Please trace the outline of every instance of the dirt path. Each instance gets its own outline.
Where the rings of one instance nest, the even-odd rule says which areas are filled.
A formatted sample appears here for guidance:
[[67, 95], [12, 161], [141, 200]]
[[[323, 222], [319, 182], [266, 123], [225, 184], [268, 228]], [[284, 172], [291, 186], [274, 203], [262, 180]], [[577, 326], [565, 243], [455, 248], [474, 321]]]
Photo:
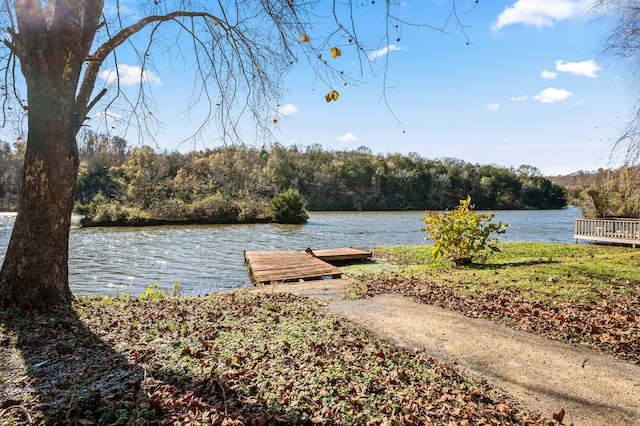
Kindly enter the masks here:
[[579, 426], [604, 425], [640, 425], [640, 367], [592, 350], [573, 346], [509, 328], [487, 320], [469, 318], [455, 312], [430, 305], [421, 304], [403, 296], [385, 295], [363, 300], [347, 300], [343, 296], [348, 283], [343, 279], [268, 286], [256, 291], [287, 291], [326, 301], [331, 310], [369, 328], [384, 338], [401, 346], [423, 348], [434, 358], [456, 365], [463, 370], [485, 378], [493, 384], [507, 391], [533, 412], [538, 412], [549, 418], [555, 413], [565, 410], [564, 423]]

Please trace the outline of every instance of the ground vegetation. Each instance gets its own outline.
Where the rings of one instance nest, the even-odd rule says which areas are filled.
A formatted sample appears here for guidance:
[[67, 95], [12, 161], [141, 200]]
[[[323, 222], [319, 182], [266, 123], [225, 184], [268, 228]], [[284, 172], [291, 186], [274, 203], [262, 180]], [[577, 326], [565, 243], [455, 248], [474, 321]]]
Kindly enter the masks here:
[[387, 292], [407, 295], [422, 303], [433, 304], [457, 311], [471, 317], [488, 319], [564, 342], [596, 349], [636, 364], [640, 363], [640, 269], [628, 267], [640, 263], [640, 255], [636, 249], [618, 247], [509, 242], [500, 244], [501, 252], [495, 254], [485, 265], [473, 265], [466, 268], [455, 268], [446, 262], [434, 262], [428, 246], [400, 246], [375, 249], [374, 256], [380, 261], [384, 259], [391, 270], [359, 278], [361, 288], [353, 293], [366, 297]]
[[[545, 425], [562, 423], [562, 411], [554, 419], [543, 419], [523, 409], [512, 398], [483, 381], [463, 376], [453, 367], [430, 358], [421, 351], [401, 349], [380, 340], [366, 330], [332, 314], [319, 302], [287, 294], [241, 292], [194, 297], [179, 297], [179, 286], [170, 291], [152, 285], [135, 300], [129, 297], [76, 299], [70, 307], [60, 307], [50, 312], [5, 310], [0, 313], [0, 395], [3, 424], [45, 423], [56, 424], [168, 424], [206, 421], [210, 424], [443, 424], [496, 424]], [[481, 317], [572, 344], [590, 347], [635, 364], [640, 363], [640, 274], [628, 265], [638, 263], [637, 252], [628, 248], [540, 243], [501, 243], [501, 250], [487, 264], [458, 269], [446, 262], [435, 262], [426, 246], [379, 247], [374, 252], [376, 263], [348, 269], [357, 280], [350, 297], [365, 297], [387, 292], [401, 293], [423, 303], [437, 304], [472, 317]]]
[[332, 315], [319, 303], [287, 294], [261, 294], [235, 293], [196, 297], [167, 297], [160, 290], [151, 288], [141, 300], [111, 299], [85, 299], [47, 313], [4, 311], [0, 314], [0, 382], [0, 426], [20, 424], [175, 424], [272, 425], [283, 424], [334, 425], [433, 424], [540, 425], [549, 423], [522, 408], [511, 397], [481, 380], [466, 377], [451, 366], [437, 361], [420, 351], [408, 351], [383, 342], [363, 328]]

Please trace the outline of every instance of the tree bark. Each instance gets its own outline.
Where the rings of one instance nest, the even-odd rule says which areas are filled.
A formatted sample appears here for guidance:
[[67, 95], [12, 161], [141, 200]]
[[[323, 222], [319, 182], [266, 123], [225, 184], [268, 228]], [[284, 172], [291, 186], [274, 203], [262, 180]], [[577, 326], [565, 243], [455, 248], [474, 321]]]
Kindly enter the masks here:
[[42, 15], [38, 16], [39, 2], [31, 8], [28, 14], [22, 9], [20, 32], [13, 36], [13, 51], [19, 56], [21, 69], [26, 81], [28, 97], [28, 135], [22, 179], [21, 198], [15, 223], [0, 274], [0, 307], [44, 308], [52, 305], [71, 302], [72, 297], [68, 280], [68, 245], [74, 196], [79, 164], [78, 151], [75, 136], [85, 116], [78, 113], [75, 97], [83, 62], [90, 40], [82, 44], [82, 28], [73, 21], [60, 22], [54, 21], [49, 27]]
[[22, 180], [21, 200], [11, 238], [0, 274], [0, 305], [10, 304], [25, 307], [44, 307], [51, 304], [68, 303], [72, 297], [68, 282], [68, 245], [74, 194], [79, 164], [73, 118], [73, 92], [71, 101], [64, 101], [65, 91], [58, 83], [29, 78], [29, 114], [28, 141]]

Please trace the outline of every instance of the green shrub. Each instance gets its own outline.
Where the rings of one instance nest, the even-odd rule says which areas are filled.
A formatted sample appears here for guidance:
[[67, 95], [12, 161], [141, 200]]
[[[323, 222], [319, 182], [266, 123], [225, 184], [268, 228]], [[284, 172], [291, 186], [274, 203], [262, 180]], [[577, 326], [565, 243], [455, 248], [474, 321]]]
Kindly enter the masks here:
[[579, 206], [584, 217], [587, 218], [605, 218], [612, 215], [612, 194], [605, 188], [592, 185], [579, 193], [578, 200]]
[[303, 200], [298, 190], [291, 188], [276, 195], [272, 200], [269, 207], [270, 213], [273, 221], [277, 223], [286, 224], [301, 224], [306, 223], [309, 217], [305, 209]]
[[185, 220], [187, 205], [182, 199], [170, 198], [159, 201], [154, 201], [149, 209], [152, 217], [162, 220], [177, 221]]
[[148, 285], [144, 293], [139, 294], [138, 300], [156, 300], [163, 299], [167, 297], [167, 293], [163, 291], [158, 283], [155, 282], [149, 285]]
[[91, 205], [91, 203], [85, 204], [80, 203], [82, 202], [77, 201], [74, 203], [73, 212], [75, 213], [83, 216], [88, 217], [92, 216], [95, 212], [95, 206]]
[[92, 223], [126, 223], [133, 224], [146, 221], [151, 218], [149, 213], [137, 207], [123, 205], [120, 201], [109, 199], [100, 192], [94, 196], [91, 202], [85, 205], [78, 202], [74, 205], [74, 212], [82, 215]]
[[98, 192], [92, 199], [88, 204], [83, 204], [79, 201], [76, 201], [74, 205], [73, 212], [86, 217], [91, 218], [95, 216], [98, 205], [108, 204], [109, 200], [102, 192]]
[[207, 222], [232, 223], [237, 223], [240, 210], [236, 202], [228, 195], [218, 192], [203, 199], [195, 201], [191, 204], [191, 211], [190, 218]]
[[96, 211], [94, 216], [92, 219], [96, 222], [115, 222], [122, 221], [132, 223], [139, 221], [144, 221], [150, 219], [150, 215], [141, 209], [136, 207], [125, 206], [117, 201], [112, 201], [107, 204], [101, 204], [96, 206]]
[[472, 211], [473, 207], [470, 196], [464, 200], [460, 200], [460, 204], [455, 210], [442, 213], [431, 211], [425, 211], [426, 217], [422, 219], [427, 225], [422, 230], [430, 234], [426, 239], [434, 242], [431, 252], [437, 262], [444, 256], [458, 266], [468, 265], [476, 260], [486, 260], [489, 253], [499, 251], [497, 238], [491, 238], [491, 235], [504, 233], [509, 225], [501, 222], [491, 224], [491, 220], [495, 217], [495, 213], [477, 213]]
[[238, 204], [240, 208], [239, 219], [240, 222], [251, 221], [263, 221], [269, 218], [270, 213], [269, 210], [269, 205], [267, 201], [262, 200], [258, 200], [242, 199]]

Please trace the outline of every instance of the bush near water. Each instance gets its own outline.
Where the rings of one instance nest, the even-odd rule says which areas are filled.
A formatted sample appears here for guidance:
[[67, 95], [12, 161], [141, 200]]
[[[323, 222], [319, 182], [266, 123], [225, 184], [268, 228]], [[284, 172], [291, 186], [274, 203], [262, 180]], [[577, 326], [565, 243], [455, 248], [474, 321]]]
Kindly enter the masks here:
[[426, 224], [423, 230], [430, 235], [425, 239], [433, 241], [431, 252], [437, 262], [444, 256], [458, 266], [466, 266], [477, 260], [485, 261], [490, 253], [501, 251], [498, 247], [498, 238], [492, 235], [504, 233], [509, 225], [501, 222], [491, 223], [496, 213], [478, 213], [473, 211], [474, 207], [471, 203], [471, 196], [459, 201], [460, 205], [456, 209], [442, 213], [431, 211], [425, 211], [426, 216], [422, 219]]
[[309, 217], [304, 207], [304, 202], [298, 190], [288, 189], [273, 198], [270, 204], [270, 211], [272, 219], [277, 223], [292, 224], [305, 224]]

